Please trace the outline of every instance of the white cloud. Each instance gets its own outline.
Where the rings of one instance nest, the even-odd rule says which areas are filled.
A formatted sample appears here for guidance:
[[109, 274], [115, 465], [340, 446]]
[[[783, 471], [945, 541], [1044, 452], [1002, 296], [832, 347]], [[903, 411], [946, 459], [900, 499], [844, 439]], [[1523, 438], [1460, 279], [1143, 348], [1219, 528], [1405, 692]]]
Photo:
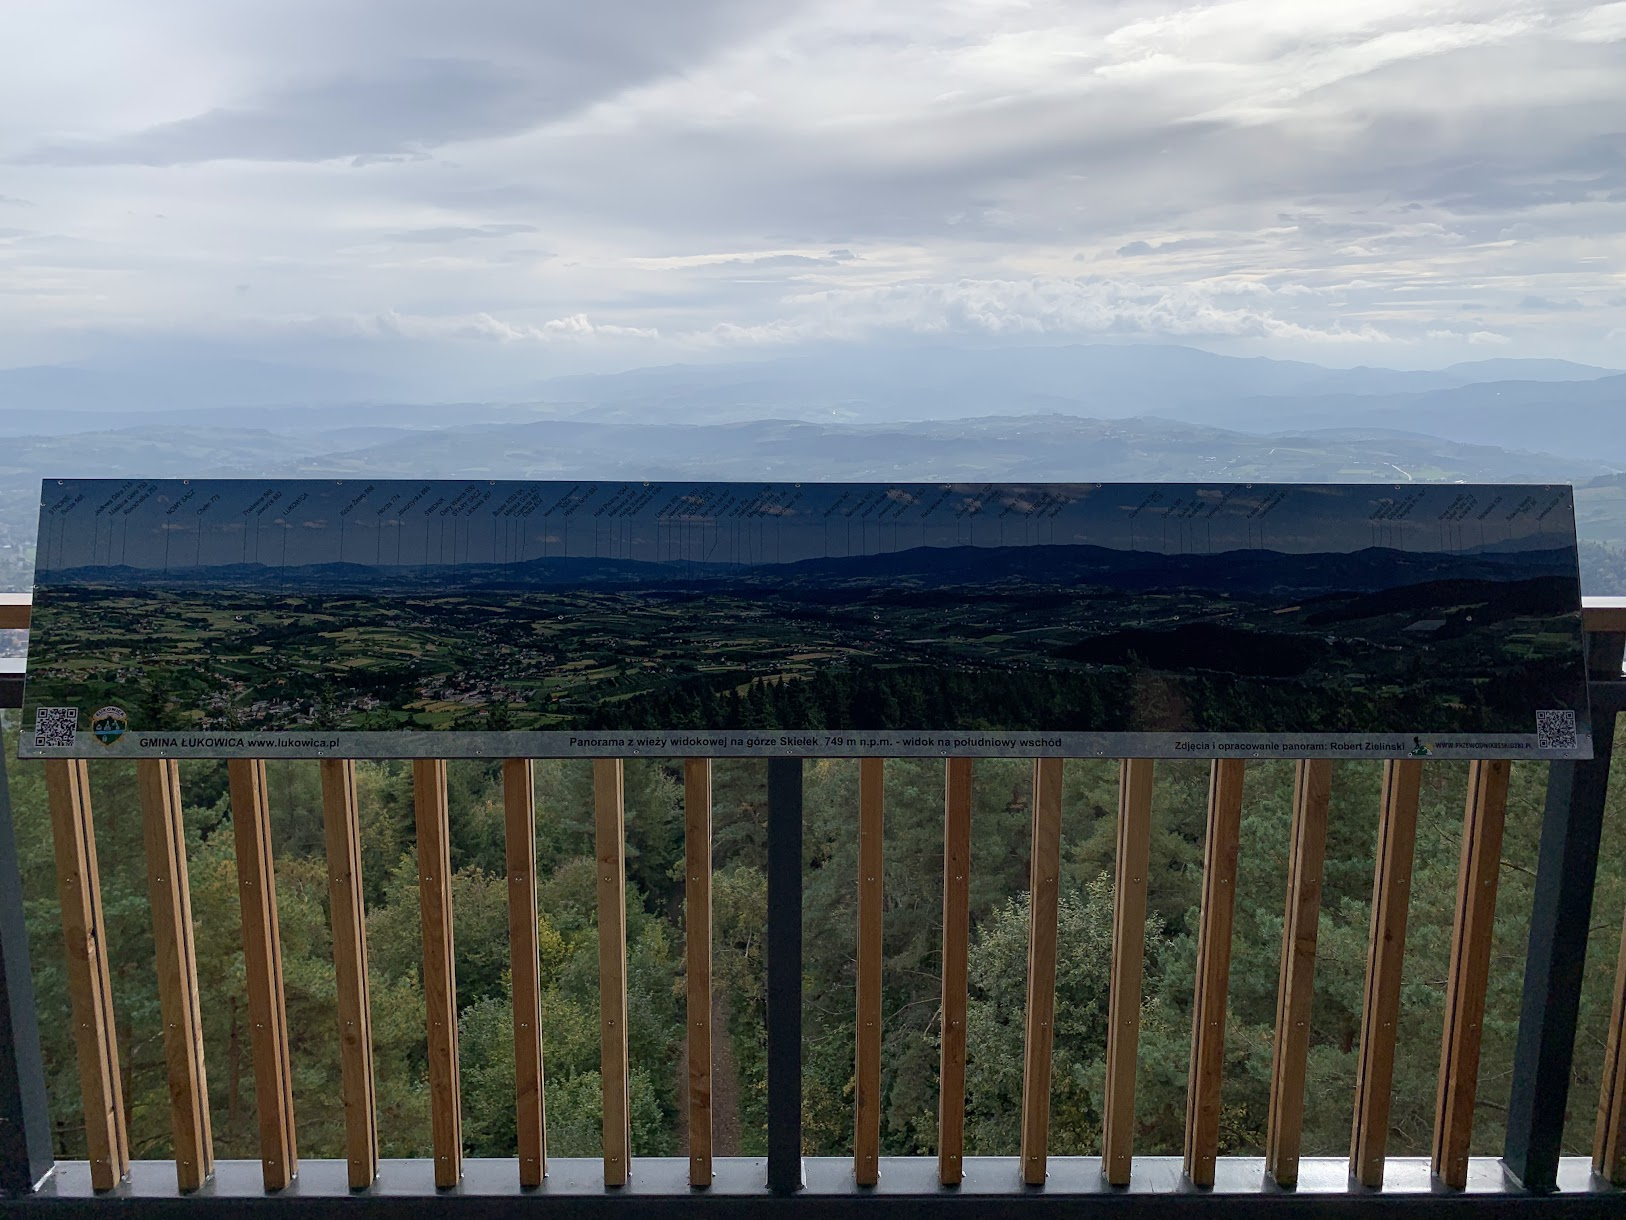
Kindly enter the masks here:
[[1626, 2], [1617, 2], [1590, 7], [1572, 17], [1559, 28], [1564, 36], [1580, 41], [1602, 43], [1626, 41]]
[[333, 320], [310, 319], [301, 324], [319, 329], [334, 327], [363, 335], [418, 340], [470, 340], [506, 343], [550, 343], [602, 339], [654, 340], [659, 338], [658, 330], [596, 323], [581, 313], [550, 319], [539, 324], [500, 319], [487, 313], [459, 316], [437, 316], [404, 314], [393, 312], [381, 315]]
[[1452, 342], [1464, 342], [1472, 346], [1504, 346], [1512, 342], [1508, 336], [1488, 331], [1478, 331], [1464, 332], [1447, 329], [1438, 329], [1426, 331], [1426, 338], [1437, 341]]
[[[548, 346], [564, 342], [662, 341], [679, 349], [788, 347], [799, 344], [951, 336], [1062, 340], [1127, 335], [1197, 338], [1252, 338], [1339, 344], [1387, 344], [1396, 341], [1375, 325], [1310, 327], [1276, 316], [1264, 301], [1299, 293], [1245, 280], [1216, 280], [1166, 292], [1127, 282], [1077, 278], [1040, 278], [1023, 281], [999, 280], [925, 282], [869, 288], [839, 288], [788, 294], [781, 299], [784, 315], [758, 323], [718, 322], [706, 328], [668, 331], [601, 323], [581, 312], [536, 323], [488, 314], [432, 316], [391, 313], [366, 317], [303, 320], [296, 325], [321, 330], [414, 340], [470, 340]], [[1468, 342], [1503, 341], [1499, 336], [1475, 335]], [[1431, 337], [1458, 337], [1452, 332], [1435, 332]]]
[[[1626, 111], [1626, 3], [1376, 0], [1356, 6], [1272, 0], [1082, 6], [1068, 0], [798, 0], [788, 4], [522, 1], [203, 1], [32, 0], [15, 5], [0, 56], [0, 174], [30, 232], [0, 244], [0, 361], [102, 343], [108, 335], [276, 337], [301, 317], [354, 343], [407, 341], [463, 361], [461, 344], [644, 361], [653, 353], [925, 335], [1027, 340], [1103, 334], [1162, 336], [1285, 355], [1370, 344], [1436, 346], [1445, 359], [1469, 341], [1592, 360], [1612, 360], [1604, 337], [1626, 321], [1615, 286], [1625, 264], [1626, 161], [1617, 116]], [[1550, 301], [1573, 303], [1556, 329]]]

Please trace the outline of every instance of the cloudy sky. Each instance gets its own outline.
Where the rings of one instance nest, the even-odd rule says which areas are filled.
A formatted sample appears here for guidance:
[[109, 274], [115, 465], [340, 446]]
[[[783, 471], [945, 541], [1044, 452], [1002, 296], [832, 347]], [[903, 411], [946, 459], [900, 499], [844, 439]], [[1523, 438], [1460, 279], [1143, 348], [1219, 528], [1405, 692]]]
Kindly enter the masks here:
[[1626, 3], [1387, 0], [1239, 0], [1229, 3], [857, 0], [232, 0], [10, 0], [0, 11], [0, 366], [156, 352], [221, 352], [369, 369], [408, 368], [452, 382], [689, 360], [738, 359], [852, 343], [1027, 343], [1157, 339], [1240, 353], [1417, 367], [1490, 356], [1557, 356], [1618, 365], [1626, 348]]

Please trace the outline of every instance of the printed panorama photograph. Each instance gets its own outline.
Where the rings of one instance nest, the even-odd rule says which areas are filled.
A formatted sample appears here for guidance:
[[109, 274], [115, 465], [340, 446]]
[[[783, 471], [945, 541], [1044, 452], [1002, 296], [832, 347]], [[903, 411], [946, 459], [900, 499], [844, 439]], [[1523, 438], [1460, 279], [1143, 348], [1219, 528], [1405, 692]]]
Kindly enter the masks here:
[[1535, 732], [1535, 711], [1585, 709], [1572, 492], [1565, 486], [1162, 484], [836, 484], [47, 480], [43, 490], [24, 724], [34, 725], [36, 709], [78, 709], [81, 732], [106, 711], [113, 731], [320, 730], [468, 732], [729, 729], [1466, 734]]

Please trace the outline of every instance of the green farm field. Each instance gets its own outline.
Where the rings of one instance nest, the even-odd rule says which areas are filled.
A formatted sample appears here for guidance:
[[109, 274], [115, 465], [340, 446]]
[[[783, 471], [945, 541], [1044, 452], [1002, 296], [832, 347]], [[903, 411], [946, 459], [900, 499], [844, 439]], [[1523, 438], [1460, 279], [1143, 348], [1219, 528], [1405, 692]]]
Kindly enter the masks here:
[[754, 588], [730, 582], [536, 589], [511, 592], [289, 595], [250, 590], [89, 587], [41, 591], [27, 695], [29, 706], [124, 707], [133, 729], [542, 730], [732, 728], [1015, 730], [1530, 732], [1529, 708], [1573, 706], [1578, 615], [1541, 582], [1457, 581], [1406, 590], [1324, 596], [1300, 602], [1275, 596], [1078, 588], [1021, 581], [973, 587]]

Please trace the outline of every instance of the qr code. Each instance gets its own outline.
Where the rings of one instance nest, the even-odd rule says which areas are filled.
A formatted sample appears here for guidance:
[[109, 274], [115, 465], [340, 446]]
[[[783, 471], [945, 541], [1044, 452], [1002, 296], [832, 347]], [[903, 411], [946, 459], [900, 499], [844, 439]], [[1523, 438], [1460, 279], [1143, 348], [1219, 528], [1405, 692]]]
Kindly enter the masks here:
[[37, 709], [33, 744], [37, 748], [73, 748], [77, 743], [77, 731], [79, 709], [71, 707], [41, 707]]
[[1537, 748], [1547, 750], [1571, 750], [1577, 747], [1577, 732], [1576, 713], [1572, 710], [1548, 710], [1537, 712]]

